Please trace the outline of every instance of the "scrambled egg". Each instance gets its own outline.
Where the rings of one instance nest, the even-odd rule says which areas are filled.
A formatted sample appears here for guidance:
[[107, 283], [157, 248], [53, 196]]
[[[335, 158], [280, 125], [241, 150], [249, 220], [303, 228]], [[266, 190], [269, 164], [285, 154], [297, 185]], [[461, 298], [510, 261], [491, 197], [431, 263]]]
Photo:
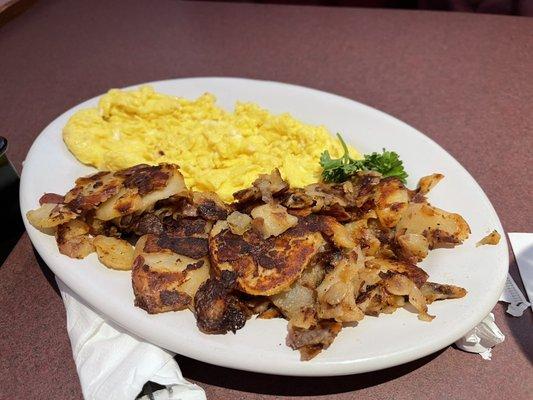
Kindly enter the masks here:
[[[252, 103], [236, 103], [234, 112], [228, 112], [217, 106], [215, 97], [207, 92], [194, 101], [155, 92], [151, 87], [144, 86], [136, 90], [126, 91], [114, 89], [102, 96], [97, 107], [79, 111], [70, 118], [63, 131], [63, 138], [70, 151], [82, 162], [96, 167], [101, 170], [118, 170], [142, 163], [155, 164], [165, 162], [179, 164], [188, 186], [195, 190], [216, 192], [226, 201], [231, 201], [234, 192], [250, 185], [260, 173], [270, 173], [275, 167], [279, 168], [283, 177], [294, 187], [301, 187], [319, 180], [320, 172], [319, 159], [321, 152], [327, 149], [335, 158], [343, 152], [340, 144], [324, 127], [304, 124], [288, 114], [274, 115]], [[352, 156], [359, 157], [357, 152], [351, 148]]]

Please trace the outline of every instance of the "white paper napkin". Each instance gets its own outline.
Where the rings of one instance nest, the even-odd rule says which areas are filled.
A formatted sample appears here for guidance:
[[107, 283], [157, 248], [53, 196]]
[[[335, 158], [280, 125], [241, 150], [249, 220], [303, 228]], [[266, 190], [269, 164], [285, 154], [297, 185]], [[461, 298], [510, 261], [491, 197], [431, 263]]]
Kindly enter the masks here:
[[[153, 393], [154, 400], [206, 400], [206, 395], [202, 388], [184, 379], [172, 353], [132, 336], [116, 325], [105, 320], [86, 305], [67, 287], [60, 280], [56, 279], [64, 301], [67, 315], [67, 327], [72, 347], [74, 359], [85, 400], [134, 400], [148, 381], [156, 382], [167, 387]], [[146, 395], [143, 399], [148, 400]]]
[[526, 309], [531, 305], [525, 298], [523, 294], [510, 274], [508, 274], [504, 289], [498, 301], [508, 303], [507, 313], [515, 317], [521, 317]]
[[529, 299], [529, 302], [533, 310], [533, 285], [533, 233], [510, 233], [508, 234], [522, 280]]
[[528, 307], [533, 306], [530, 302], [533, 300], [533, 234], [529, 233], [509, 233], [508, 235], [510, 244], [513, 251], [524, 286], [529, 297], [530, 303], [526, 298], [519, 288], [510, 274], [508, 274], [506, 283], [502, 294], [499, 300], [508, 303], [507, 313], [516, 317], [520, 317]]
[[506, 339], [504, 335], [497, 326], [495, 323], [494, 313], [490, 313], [486, 318], [466, 335], [455, 343], [458, 348], [468, 352], [480, 354], [483, 359], [487, 360], [491, 360], [492, 354], [492, 347], [503, 342]]

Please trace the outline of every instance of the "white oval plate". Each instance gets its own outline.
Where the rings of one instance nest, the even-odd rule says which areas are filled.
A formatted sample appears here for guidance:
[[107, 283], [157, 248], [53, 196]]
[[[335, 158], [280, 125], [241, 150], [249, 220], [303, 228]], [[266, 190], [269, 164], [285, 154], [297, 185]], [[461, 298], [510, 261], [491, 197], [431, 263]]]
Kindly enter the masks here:
[[[470, 239], [456, 249], [440, 249], [432, 252], [422, 264], [432, 281], [462, 286], [468, 290], [466, 298], [433, 303], [429, 311], [437, 317], [430, 323], [419, 321], [416, 315], [402, 309], [391, 315], [365, 318], [358, 326], [343, 329], [331, 347], [309, 362], [300, 362], [298, 352], [285, 347], [286, 321], [281, 319], [267, 320], [251, 319], [237, 334], [205, 335], [198, 331], [193, 315], [187, 311], [150, 315], [133, 305], [133, 296], [129, 273], [111, 270], [98, 263], [95, 253], [83, 260], [75, 260], [59, 254], [54, 238], [37, 231], [24, 220], [30, 237], [39, 254], [58, 277], [90, 305], [131, 332], [157, 345], [198, 360], [221, 366], [266, 373], [300, 376], [328, 376], [367, 372], [408, 362], [435, 352], [456, 341], [485, 317], [496, 303], [504, 285], [508, 268], [508, 252], [505, 238], [499, 245], [476, 247], [475, 242], [494, 229], [504, 233], [499, 219], [483, 191], [467, 171], [449, 154], [437, 144], [410, 126], [384, 113], [346, 98], [307, 88], [274, 82], [229, 78], [192, 78], [149, 83], [158, 91], [188, 98], [195, 98], [205, 92], [215, 93], [220, 105], [231, 111], [237, 100], [255, 102], [275, 113], [289, 112], [297, 118], [308, 123], [325, 125], [332, 133], [342, 132], [344, 138], [362, 152], [378, 151], [385, 147], [399, 153], [409, 174], [408, 185], [413, 188], [420, 177], [435, 172], [443, 173], [446, 177], [431, 193], [430, 201], [438, 207], [459, 213], [465, 217], [473, 231]], [[62, 129], [70, 116], [77, 110], [97, 105], [96, 97], [69, 110], [52, 122], [35, 140], [25, 160], [21, 179], [20, 198], [22, 213], [38, 207], [38, 199], [45, 192], [66, 193], [77, 177], [94, 172], [92, 168], [80, 164], [67, 149], [62, 140]]]

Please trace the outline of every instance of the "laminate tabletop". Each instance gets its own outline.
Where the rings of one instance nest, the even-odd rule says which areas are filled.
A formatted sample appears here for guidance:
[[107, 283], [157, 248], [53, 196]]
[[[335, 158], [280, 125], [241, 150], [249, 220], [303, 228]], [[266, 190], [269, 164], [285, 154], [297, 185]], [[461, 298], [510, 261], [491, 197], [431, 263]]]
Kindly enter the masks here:
[[[477, 180], [492, 202], [507, 232], [532, 232], [532, 181], [528, 176], [533, 145], [533, 18], [418, 11], [175, 1], [39, 1], [24, 13], [0, 27], [0, 133], [10, 140], [8, 155], [19, 172], [30, 145], [43, 128], [58, 115], [78, 103], [113, 88], [162, 79], [199, 76], [233, 76], [280, 81], [312, 87], [345, 96], [392, 114], [425, 133], [452, 154]], [[497, 304], [493, 312], [507, 340], [494, 348], [491, 362], [451, 347], [417, 361], [378, 372], [331, 378], [301, 378], [270, 376], [217, 367], [179, 356], [178, 361], [185, 377], [205, 388], [209, 399], [263, 399], [286, 398], [346, 399], [410, 399], [414, 397], [456, 399], [533, 399], [533, 337], [531, 308], [519, 319], [505, 313], [505, 305]], [[51, 272], [35, 252], [24, 234], [0, 270], [0, 399], [78, 399], [82, 396], [66, 330], [64, 308]], [[510, 272], [521, 287], [515, 260], [511, 253]]]

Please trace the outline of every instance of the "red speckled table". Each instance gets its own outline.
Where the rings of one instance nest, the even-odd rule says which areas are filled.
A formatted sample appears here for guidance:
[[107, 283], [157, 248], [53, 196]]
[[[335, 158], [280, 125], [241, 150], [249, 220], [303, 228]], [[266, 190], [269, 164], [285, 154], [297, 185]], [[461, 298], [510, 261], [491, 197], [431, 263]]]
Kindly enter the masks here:
[[[533, 19], [469, 14], [292, 6], [166, 1], [43, 1], [0, 28], [0, 133], [10, 139], [9, 155], [19, 171], [28, 148], [39, 132], [56, 116], [77, 103], [109, 89], [152, 80], [194, 76], [238, 76], [282, 81], [318, 88], [355, 99], [392, 114], [423, 131], [454, 155], [475, 177], [491, 199], [507, 231], [532, 231], [532, 180], [527, 177], [533, 145]], [[226, 369], [178, 357], [184, 375], [204, 387], [210, 399], [318, 398], [323, 399], [410, 399], [415, 397], [455, 399], [533, 399], [533, 329], [530, 309], [520, 319], [507, 316], [502, 305], [495, 306], [496, 320], [508, 339], [494, 349], [492, 362], [451, 347], [428, 357], [396, 368], [367, 374], [332, 378], [297, 378], [269, 376]], [[35, 254], [25, 234], [0, 270], [0, 399], [81, 399], [81, 393], [66, 331], [64, 310], [50, 271]], [[520, 282], [513, 257], [510, 272]]]

